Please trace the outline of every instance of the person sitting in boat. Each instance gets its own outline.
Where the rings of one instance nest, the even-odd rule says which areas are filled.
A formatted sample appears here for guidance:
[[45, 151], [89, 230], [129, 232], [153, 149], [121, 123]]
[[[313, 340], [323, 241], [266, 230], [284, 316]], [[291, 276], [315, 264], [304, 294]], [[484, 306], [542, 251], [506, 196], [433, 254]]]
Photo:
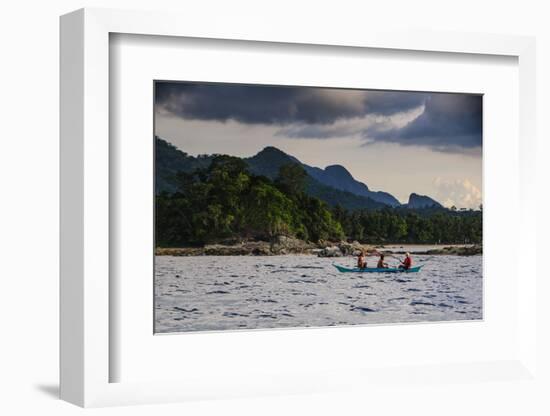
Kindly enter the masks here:
[[380, 256], [377, 264], [377, 268], [387, 268], [389, 267], [387, 263], [384, 262], [384, 254], [380, 254]]
[[357, 267], [361, 269], [363, 269], [367, 267], [367, 264], [365, 258], [364, 253], [361, 251], [358, 256], [357, 263]]
[[398, 267], [407, 270], [411, 268], [413, 263], [412, 261], [412, 257], [411, 257], [409, 252], [407, 252], [405, 256], [406, 256], [404, 260], [402, 261], [400, 266]]

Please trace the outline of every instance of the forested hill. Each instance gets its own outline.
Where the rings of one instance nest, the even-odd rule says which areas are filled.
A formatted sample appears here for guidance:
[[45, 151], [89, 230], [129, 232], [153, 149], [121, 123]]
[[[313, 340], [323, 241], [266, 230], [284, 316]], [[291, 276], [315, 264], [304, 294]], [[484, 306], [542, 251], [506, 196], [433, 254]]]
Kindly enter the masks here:
[[185, 172], [189, 173], [199, 169], [207, 168], [211, 164], [212, 156], [204, 156], [194, 157], [190, 156], [186, 153], [181, 151], [168, 142], [157, 137], [155, 143], [155, 185], [156, 193], [166, 192], [171, 193], [175, 192], [177, 188], [176, 183], [176, 176], [178, 172]]
[[[343, 207], [339, 198], [335, 199], [332, 207], [323, 201], [334, 197], [339, 191], [343, 195], [362, 198], [315, 182], [299, 163], [282, 163], [277, 174], [272, 180], [265, 169], [262, 175], [253, 173], [253, 168], [243, 159], [225, 155], [215, 155], [193, 158], [183, 153], [176, 155], [164, 143], [157, 154], [161, 159], [181, 168], [168, 183], [175, 188], [172, 193], [165, 190], [157, 195], [155, 201], [155, 230], [157, 247], [171, 247], [202, 246], [213, 243], [234, 244], [245, 241], [273, 241], [280, 235], [318, 244], [324, 241], [356, 240], [362, 243], [406, 242], [411, 243], [481, 243], [481, 211], [459, 212], [433, 207], [417, 210], [404, 207], [383, 206], [378, 209], [361, 209], [349, 210]], [[318, 192], [323, 198], [312, 196], [312, 192]]]
[[[173, 193], [176, 188], [176, 180], [178, 172], [190, 173], [196, 170], [208, 167], [216, 155], [201, 155], [195, 158], [181, 151], [163, 139], [156, 137], [156, 191], [157, 195], [163, 192]], [[386, 205], [367, 197], [358, 195], [328, 186], [307, 175], [306, 180], [306, 193], [323, 201], [332, 206], [339, 204], [349, 210], [364, 209], [378, 209]], [[303, 166], [299, 160], [273, 147], [267, 147], [253, 157], [242, 159], [252, 174], [266, 177], [272, 180], [276, 179], [282, 166], [289, 164], [297, 164]]]
[[[389, 193], [370, 190], [367, 185], [354, 179], [352, 175], [343, 166], [333, 165], [323, 169], [306, 165], [302, 163], [296, 158], [283, 152], [275, 147], [266, 147], [254, 156], [243, 159], [252, 174], [266, 177], [272, 180], [276, 179], [281, 167], [288, 164], [298, 164], [307, 172], [305, 192], [309, 195], [318, 198], [331, 206], [340, 205], [347, 210], [376, 209], [401, 206], [398, 200]], [[215, 155], [202, 155], [198, 157], [190, 156], [164, 140], [156, 137], [156, 191], [157, 195], [163, 192], [173, 193], [176, 188], [176, 179], [178, 172], [190, 173], [198, 169], [207, 168]], [[429, 201], [433, 201], [434, 208], [442, 206], [431, 198], [422, 197], [423, 208], [431, 207]], [[415, 204], [411, 204], [410, 208], [421, 208]]]

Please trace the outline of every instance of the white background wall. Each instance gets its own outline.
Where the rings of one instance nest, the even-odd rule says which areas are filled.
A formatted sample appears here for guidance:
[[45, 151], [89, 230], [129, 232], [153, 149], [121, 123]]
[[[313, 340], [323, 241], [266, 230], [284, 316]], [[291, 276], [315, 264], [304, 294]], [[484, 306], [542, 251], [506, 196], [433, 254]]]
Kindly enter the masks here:
[[[48, 1], [13, 0], [3, 2], [0, 14], [1, 48], [0, 83], [0, 174], [2, 197], [0, 208], [0, 283], [0, 317], [1, 327], [0, 358], [0, 414], [75, 414], [83, 410], [56, 399], [58, 378], [58, 258], [58, 16], [83, 6], [146, 9], [180, 10], [208, 24], [210, 14], [221, 14], [238, 24], [241, 19], [274, 19], [283, 25], [301, 25], [306, 31], [309, 25], [324, 25], [329, 32], [347, 25], [368, 25], [372, 22], [385, 22], [406, 27], [429, 27], [433, 29], [535, 35], [538, 39], [538, 90], [539, 168], [540, 211], [539, 256], [544, 263], [543, 238], [548, 232], [548, 220], [543, 217], [548, 201], [548, 166], [550, 130], [546, 121], [550, 112], [550, 15], [543, 1], [469, 1], [406, 1], [282, 1], [200, 1], [136, 0], [86, 1], [52, 0]], [[550, 387], [535, 389], [528, 383], [520, 387], [503, 383], [488, 383], [482, 386], [462, 384], [414, 388], [396, 396], [390, 385], [385, 394], [372, 397], [367, 390], [360, 396], [341, 393], [331, 395], [303, 396], [208, 402], [94, 410], [98, 414], [209, 414], [380, 414], [444, 414], [453, 415], [482, 414], [549, 414], [550, 406], [545, 399]], [[550, 375], [547, 356], [550, 349], [548, 325], [548, 307], [542, 303], [539, 308], [546, 318], [540, 325], [541, 346], [540, 365]], [[537, 289], [546, 294], [550, 285], [544, 284]], [[513, 242], [509, 242], [512, 250], [504, 255], [513, 255]]]

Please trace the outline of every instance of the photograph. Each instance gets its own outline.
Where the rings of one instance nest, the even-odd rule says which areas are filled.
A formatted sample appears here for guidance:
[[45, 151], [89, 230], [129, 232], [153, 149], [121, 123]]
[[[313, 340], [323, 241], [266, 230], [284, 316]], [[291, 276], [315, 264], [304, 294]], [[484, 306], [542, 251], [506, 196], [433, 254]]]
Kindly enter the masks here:
[[156, 80], [154, 84], [154, 248], [154, 334], [220, 331], [483, 320], [483, 94], [365, 89]]

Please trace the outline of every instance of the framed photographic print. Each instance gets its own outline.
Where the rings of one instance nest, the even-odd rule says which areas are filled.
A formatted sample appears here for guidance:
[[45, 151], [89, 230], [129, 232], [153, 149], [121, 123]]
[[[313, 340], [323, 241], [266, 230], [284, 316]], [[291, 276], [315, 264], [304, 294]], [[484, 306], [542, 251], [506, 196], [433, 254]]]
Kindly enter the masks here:
[[[537, 273], [530, 249], [536, 228], [531, 209], [534, 129], [534, 42], [531, 38], [469, 34], [398, 33], [381, 29], [327, 35], [321, 28], [307, 33], [270, 26], [235, 35], [230, 24], [210, 28], [172, 14], [86, 9], [61, 17], [61, 397], [83, 407], [277, 394], [369, 389], [376, 391], [397, 378], [405, 386], [460, 380], [468, 382], [529, 379], [534, 368], [536, 305], [533, 301]], [[501, 261], [510, 240], [516, 241], [515, 255]]]
[[190, 82], [155, 81], [155, 333], [174, 332], [324, 326], [433, 321], [474, 320], [482, 318], [482, 95], [475, 94], [417, 92]]

